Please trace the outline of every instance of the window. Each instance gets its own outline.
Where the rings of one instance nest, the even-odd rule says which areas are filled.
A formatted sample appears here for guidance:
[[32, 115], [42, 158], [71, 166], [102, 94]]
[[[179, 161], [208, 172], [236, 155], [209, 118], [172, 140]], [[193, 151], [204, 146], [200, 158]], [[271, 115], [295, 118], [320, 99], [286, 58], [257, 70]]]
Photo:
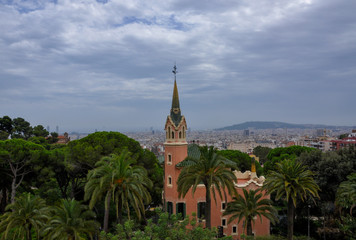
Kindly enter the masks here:
[[167, 202], [167, 213], [172, 214], [173, 214], [173, 203], [171, 202]]
[[235, 235], [237, 234], [237, 226], [235, 225], [233, 226], [232, 227], [232, 234]]
[[172, 165], [172, 155], [170, 154], [168, 154], [167, 164], [170, 165]]
[[226, 203], [224, 202], [222, 202], [221, 205], [221, 210], [224, 211], [225, 211], [226, 207]]
[[198, 202], [197, 207], [197, 215], [198, 219], [205, 219], [205, 210], [206, 202]]
[[168, 128], [168, 137], [170, 140], [171, 136], [171, 130], [169, 126]]
[[168, 176], [167, 186], [168, 184], [168, 186], [172, 186], [172, 177], [170, 176]]
[[174, 133], [174, 131], [172, 131], [172, 138], [174, 139], [175, 138]]
[[182, 137], [182, 132], [180, 130], [179, 135], [180, 140]]
[[223, 218], [221, 222], [221, 224], [224, 228], [225, 227], [227, 226], [227, 222], [226, 218]]
[[186, 210], [186, 204], [184, 203], [177, 203], [176, 206], [176, 211], [177, 215], [180, 214], [182, 220], [183, 219], [185, 218]]

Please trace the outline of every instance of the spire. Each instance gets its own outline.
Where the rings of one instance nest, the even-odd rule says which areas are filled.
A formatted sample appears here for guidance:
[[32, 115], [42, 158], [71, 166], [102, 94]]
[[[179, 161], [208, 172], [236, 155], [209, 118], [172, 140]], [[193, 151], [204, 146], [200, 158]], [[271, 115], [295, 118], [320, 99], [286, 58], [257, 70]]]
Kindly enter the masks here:
[[177, 69], [175, 64], [172, 72], [174, 73], [174, 85], [172, 101], [172, 107], [170, 113], [171, 118], [176, 126], [178, 126], [180, 122], [182, 117], [181, 114], [179, 100], [178, 90], [176, 80]]

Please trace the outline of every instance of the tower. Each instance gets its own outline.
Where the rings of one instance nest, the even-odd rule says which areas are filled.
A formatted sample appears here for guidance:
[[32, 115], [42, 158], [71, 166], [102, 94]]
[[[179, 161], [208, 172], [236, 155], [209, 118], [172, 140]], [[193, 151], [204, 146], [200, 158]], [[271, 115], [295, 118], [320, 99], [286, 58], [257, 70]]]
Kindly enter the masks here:
[[175, 65], [173, 69], [174, 77], [174, 84], [172, 102], [170, 113], [167, 117], [165, 126], [166, 138], [164, 145], [165, 147], [165, 154], [164, 169], [165, 173], [164, 188], [164, 202], [166, 211], [170, 213], [182, 213], [182, 215], [185, 215], [185, 203], [178, 198], [177, 186], [177, 182], [180, 171], [175, 165], [182, 161], [187, 157], [188, 151], [188, 144], [186, 140], [186, 134], [187, 126], [185, 118], [181, 113], [179, 99], [178, 90], [176, 81], [176, 77], [177, 71]]

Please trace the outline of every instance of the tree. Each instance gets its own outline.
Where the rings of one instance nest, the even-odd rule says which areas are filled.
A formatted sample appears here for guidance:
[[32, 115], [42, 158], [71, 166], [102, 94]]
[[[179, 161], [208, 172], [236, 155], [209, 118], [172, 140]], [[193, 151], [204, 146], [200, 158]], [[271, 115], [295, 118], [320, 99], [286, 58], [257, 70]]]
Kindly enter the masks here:
[[267, 158], [267, 157], [269, 153], [272, 149], [268, 147], [267, 147], [258, 146], [253, 149], [253, 154], [257, 156], [259, 159], [259, 163], [263, 165], [268, 159]]
[[5, 163], [7, 170], [7, 174], [11, 179], [11, 203], [14, 203], [17, 188], [20, 186], [26, 175], [32, 171], [31, 161], [32, 162], [36, 161], [41, 158], [41, 153], [45, 150], [42, 146], [26, 141], [22, 139], [10, 139], [12, 140], [0, 141], [0, 159]]
[[234, 182], [236, 181], [236, 177], [229, 167], [233, 163], [215, 152], [214, 148], [206, 146], [200, 149], [200, 157], [198, 158], [187, 157], [185, 160], [188, 164], [182, 169], [177, 181], [179, 197], [185, 197], [185, 196], [191, 188], [193, 194], [194, 194], [198, 185], [202, 183], [205, 187], [206, 193], [206, 204], [205, 208], [206, 216], [206, 227], [211, 228], [211, 193], [216, 203], [216, 191], [222, 199], [222, 193], [227, 189], [230, 195], [236, 193], [236, 189], [234, 187]]
[[252, 236], [252, 223], [255, 223], [255, 218], [259, 217], [262, 222], [262, 216], [263, 216], [270, 220], [273, 224], [278, 221], [277, 216], [276, 218], [277, 213], [276, 209], [272, 205], [272, 200], [264, 198], [260, 190], [255, 190], [251, 189], [249, 190], [243, 189], [244, 196], [236, 195], [233, 199], [233, 201], [228, 203], [225, 211], [223, 215], [232, 215], [229, 219], [229, 223], [238, 218], [238, 224], [244, 219], [246, 221], [245, 228], [247, 235]]
[[266, 180], [264, 186], [268, 193], [276, 193], [276, 200], [281, 199], [285, 199], [287, 202], [288, 232], [288, 240], [292, 240], [293, 238], [294, 211], [296, 207], [297, 201], [299, 199], [303, 201], [309, 198], [319, 197], [318, 192], [320, 189], [313, 178], [314, 174], [299, 162], [297, 162], [293, 159], [286, 159], [276, 165], [276, 170], [271, 172], [266, 176]]
[[8, 139], [9, 135], [11, 135], [13, 127], [13, 123], [11, 118], [7, 116], [3, 116], [3, 118], [0, 118], [0, 140], [4, 140]]
[[95, 167], [95, 163], [99, 161], [102, 157], [114, 154], [120, 155], [126, 148], [136, 160], [137, 165], [144, 167], [147, 171], [148, 177], [153, 181], [154, 187], [150, 191], [153, 200], [155, 200], [154, 204], [157, 205], [161, 204], [162, 198], [161, 194], [163, 185], [162, 181], [163, 175], [162, 167], [160, 166], [158, 161], [154, 154], [147, 150], [143, 150], [138, 142], [118, 132], [98, 132], [91, 134], [86, 137], [79, 140], [69, 142], [67, 146], [68, 152], [68, 156], [66, 160], [71, 177], [73, 194], [71, 195], [74, 197], [80, 192], [85, 184], [85, 181], [88, 171]]
[[295, 159], [305, 152], [311, 152], [316, 150], [317, 149], [301, 146], [292, 146], [290, 147], [284, 147], [272, 149], [268, 154], [267, 157], [268, 160], [264, 163], [264, 173], [267, 174], [271, 170], [275, 170], [276, 168], [276, 163], [280, 162], [286, 159]]
[[0, 230], [3, 234], [1, 239], [10, 239], [10, 235], [12, 239], [21, 239], [32, 240], [32, 230], [34, 230], [37, 237], [36, 239], [40, 239], [40, 230], [45, 224], [49, 217], [49, 210], [46, 205], [45, 201], [37, 196], [34, 196], [29, 193], [27, 193], [18, 198], [16, 202], [9, 204], [6, 208], [7, 212], [1, 217], [0, 226]]
[[33, 130], [29, 122], [28, 122], [24, 119], [19, 117], [14, 119], [13, 120], [13, 130], [11, 136], [11, 138], [22, 138], [27, 140], [28, 139], [32, 136], [32, 132]]
[[151, 187], [152, 183], [148, 178], [145, 169], [139, 166], [133, 166], [134, 160], [129, 157], [129, 151], [124, 151], [119, 155], [113, 154], [108, 157], [104, 157], [97, 163], [95, 168], [89, 172], [87, 178], [88, 180], [85, 186], [85, 200], [90, 200], [89, 206], [91, 210], [100, 199], [105, 195], [105, 206], [104, 227], [104, 231], [108, 231], [109, 208], [111, 202], [111, 198], [113, 198], [115, 202], [117, 211], [117, 217], [120, 223], [123, 223], [122, 212], [124, 208], [126, 208], [130, 217], [129, 207], [132, 206], [139, 219], [144, 215], [144, 204], [149, 202], [151, 198], [147, 189]]
[[50, 134], [49, 133], [42, 125], [38, 125], [34, 127], [33, 128], [33, 135], [37, 137], [46, 137]]
[[43, 230], [43, 235], [47, 239], [59, 239], [78, 240], [83, 239], [83, 234], [91, 238], [98, 232], [99, 228], [99, 224], [94, 220], [95, 216], [94, 212], [87, 209], [87, 206], [82, 205], [74, 199], [70, 200], [64, 200], [62, 199], [59, 205], [52, 208], [52, 215], [47, 225]]
[[353, 209], [356, 205], [356, 173], [354, 173], [347, 176], [348, 180], [341, 183], [337, 191], [336, 200], [336, 205], [340, 206], [341, 207], [350, 208], [350, 214], [352, 217], [352, 211]]

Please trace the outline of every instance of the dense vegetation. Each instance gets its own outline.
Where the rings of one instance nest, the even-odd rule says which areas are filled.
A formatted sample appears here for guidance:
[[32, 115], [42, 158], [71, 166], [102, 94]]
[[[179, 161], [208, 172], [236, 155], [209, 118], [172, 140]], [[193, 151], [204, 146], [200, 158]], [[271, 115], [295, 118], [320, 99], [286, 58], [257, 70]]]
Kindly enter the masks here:
[[[213, 239], [217, 234], [216, 228], [205, 229], [197, 223], [195, 215], [178, 222], [178, 216], [170, 216], [160, 210], [152, 211], [150, 207], [156, 207], [162, 205], [163, 170], [153, 153], [140, 147], [139, 143], [118, 132], [97, 132], [79, 140], [71, 141], [68, 145], [55, 143], [59, 134], [49, 133], [40, 125], [33, 127], [22, 118], [12, 119], [4, 115], [0, 120], [0, 199], [0, 239], [168, 239]], [[310, 234], [315, 239], [353, 239], [356, 232], [355, 204], [356, 200], [356, 150], [352, 148], [326, 153], [310, 148], [294, 146], [292, 147], [271, 149], [258, 147], [253, 152], [264, 162], [262, 166], [256, 163], [257, 174], [266, 176], [265, 189], [271, 193], [271, 201], [261, 203], [259, 192], [246, 191], [243, 196], [236, 196], [228, 206], [227, 215], [240, 221], [249, 221], [253, 224], [256, 216], [267, 216], [274, 221], [278, 218], [279, 223], [271, 227], [274, 236], [259, 239], [283, 239], [292, 223], [294, 235], [307, 235], [307, 223], [310, 219]], [[215, 167], [214, 173], [207, 179], [220, 179], [215, 182], [206, 181], [208, 190], [212, 185], [219, 190], [219, 184], [228, 185], [231, 179], [230, 169], [249, 170], [252, 160], [247, 154], [230, 150], [219, 151], [206, 147], [201, 149], [200, 159], [190, 159], [190, 164], [183, 168], [179, 182], [181, 194], [194, 187], [194, 182], [199, 179], [204, 182], [204, 175], [196, 169]], [[247, 211], [245, 205], [250, 207], [252, 202], [255, 207]], [[251, 234], [250, 228], [247, 224], [247, 233]]]

